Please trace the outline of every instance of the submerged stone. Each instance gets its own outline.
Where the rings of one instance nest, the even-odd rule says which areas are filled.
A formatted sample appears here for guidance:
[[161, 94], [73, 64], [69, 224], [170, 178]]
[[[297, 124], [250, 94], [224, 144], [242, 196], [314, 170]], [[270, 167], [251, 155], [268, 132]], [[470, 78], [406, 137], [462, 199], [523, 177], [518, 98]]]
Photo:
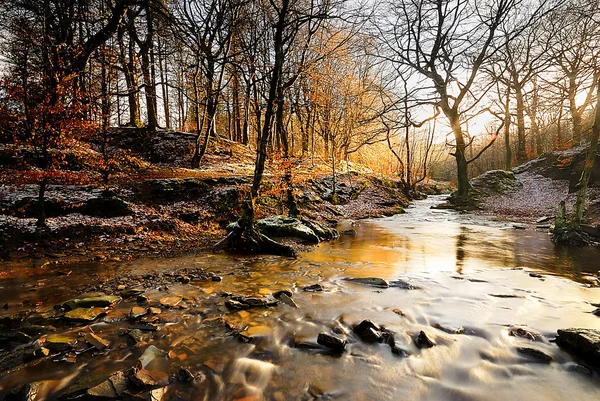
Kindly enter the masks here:
[[148, 312], [148, 310], [146, 308], [138, 306], [134, 306], [130, 311], [129, 316], [132, 319], [138, 319], [147, 314]]
[[113, 306], [122, 300], [120, 296], [115, 296], [107, 295], [103, 293], [94, 293], [90, 294], [86, 294], [85, 297], [73, 299], [63, 303], [61, 306], [64, 308], [71, 310], [78, 308], [90, 308], [99, 307], [104, 308]]
[[127, 376], [122, 372], [120, 371], [110, 376], [107, 380], [106, 380], [96, 386], [91, 388], [84, 393], [89, 397], [100, 399], [116, 399], [120, 397], [127, 388]]
[[164, 307], [172, 308], [177, 306], [182, 301], [182, 297], [176, 296], [171, 296], [167, 297], [164, 297], [159, 300], [159, 303]]
[[145, 368], [149, 364], [155, 359], [159, 357], [164, 357], [166, 354], [166, 352], [160, 349], [153, 345], [150, 345], [144, 352], [140, 357], [138, 360], [142, 368]]
[[142, 389], [145, 389], [160, 386], [164, 386], [168, 385], [169, 381], [169, 376], [166, 372], [155, 370], [151, 370], [141, 369], [130, 376], [130, 379], [135, 387]]
[[390, 287], [390, 283], [387, 280], [379, 278], [373, 277], [369, 277], [365, 278], [347, 278], [344, 280], [359, 284], [377, 287], [382, 288], [386, 288]]
[[538, 349], [527, 347], [518, 347], [517, 352], [522, 355], [530, 358], [537, 362], [542, 363], [549, 364], [555, 360], [552, 357], [544, 352]]
[[317, 340], [318, 344], [320, 344], [336, 352], [342, 353], [345, 349], [347, 344], [347, 340], [327, 333], [321, 332], [323, 333], [319, 333]]
[[103, 339], [95, 334], [91, 333], [89, 333], [85, 335], [84, 340], [88, 343], [96, 348], [97, 350], [102, 351], [110, 346], [110, 342], [106, 340]]
[[90, 322], [95, 320], [106, 315], [106, 311], [102, 308], [76, 308], [66, 313], [64, 317], [66, 320], [74, 322]]
[[293, 308], [298, 308], [297, 304], [295, 302], [292, 298], [285, 294], [281, 294], [279, 298], [280, 302], [289, 306]]
[[52, 334], [47, 336], [44, 343], [44, 347], [48, 349], [53, 352], [61, 352], [71, 349], [76, 340], [75, 338], [65, 335], [56, 334]]

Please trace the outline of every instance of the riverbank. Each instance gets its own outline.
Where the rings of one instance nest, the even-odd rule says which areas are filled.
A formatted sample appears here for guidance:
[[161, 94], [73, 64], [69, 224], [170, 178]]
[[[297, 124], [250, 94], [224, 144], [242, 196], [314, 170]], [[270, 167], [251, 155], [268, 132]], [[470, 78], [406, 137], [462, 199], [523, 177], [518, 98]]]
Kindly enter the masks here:
[[[71, 186], [68, 182], [56, 182], [47, 188], [45, 202], [48, 227], [36, 228], [38, 185], [27, 181], [27, 173], [19, 170], [19, 162], [26, 154], [17, 157], [6, 148], [1, 149], [6, 153], [0, 159], [3, 184], [0, 189], [0, 258], [13, 264], [38, 266], [79, 261], [122, 260], [146, 256], [172, 256], [211, 250], [217, 242], [225, 236], [227, 225], [237, 220], [251, 184], [253, 159], [251, 149], [228, 141], [212, 141], [201, 169], [190, 169], [183, 167], [188, 161], [174, 149], [189, 147], [190, 138], [180, 133], [158, 133], [150, 139], [138, 138], [133, 142], [131, 133], [115, 138], [121, 152], [128, 149], [127, 158], [121, 155], [119, 167], [107, 184], [88, 183]], [[345, 164], [335, 178], [335, 198], [330, 167], [319, 161], [305, 160], [297, 162], [293, 169], [294, 192], [302, 215], [332, 227], [342, 220], [384, 216], [402, 213], [409, 201], [398, 181], [377, 176], [360, 166]], [[268, 164], [258, 204], [257, 218], [287, 214], [282, 160], [271, 160]], [[75, 152], [69, 158], [70, 168], [77, 171], [90, 156], [88, 150]], [[307, 244], [291, 241], [300, 250]], [[442, 191], [442, 186], [431, 186], [430, 191]]]
[[[522, 223], [528, 227], [547, 230], [554, 221], [557, 209], [561, 201], [565, 201], [567, 212], [571, 214], [576, 196], [575, 191], [585, 157], [586, 148], [580, 147], [567, 150], [547, 153], [523, 165], [516, 167], [510, 172], [497, 170], [488, 172], [472, 180], [473, 186], [480, 194], [480, 209], [473, 212], [503, 221], [512, 221]], [[586, 229], [590, 235], [600, 236], [600, 155], [591, 176], [586, 205]]]

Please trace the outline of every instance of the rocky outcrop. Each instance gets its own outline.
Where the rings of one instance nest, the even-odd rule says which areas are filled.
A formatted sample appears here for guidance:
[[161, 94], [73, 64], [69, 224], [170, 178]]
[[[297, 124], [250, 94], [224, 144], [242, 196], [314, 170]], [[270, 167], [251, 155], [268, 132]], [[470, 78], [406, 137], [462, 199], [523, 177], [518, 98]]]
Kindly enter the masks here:
[[[582, 146], [562, 151], [549, 152], [542, 155], [535, 159], [513, 169], [515, 174], [527, 173], [539, 175], [555, 180], [568, 180], [570, 193], [574, 191], [583, 169], [586, 157], [587, 147]], [[594, 168], [591, 175], [590, 180], [590, 185], [600, 183], [600, 155], [597, 155]]]
[[522, 185], [516, 178], [514, 173], [510, 171], [498, 170], [491, 170], [471, 180], [471, 184], [475, 190], [481, 194], [486, 196], [498, 194], [505, 194], [522, 187]]
[[559, 329], [556, 342], [560, 347], [572, 352], [581, 357], [596, 367], [600, 368], [600, 330], [580, 328]]

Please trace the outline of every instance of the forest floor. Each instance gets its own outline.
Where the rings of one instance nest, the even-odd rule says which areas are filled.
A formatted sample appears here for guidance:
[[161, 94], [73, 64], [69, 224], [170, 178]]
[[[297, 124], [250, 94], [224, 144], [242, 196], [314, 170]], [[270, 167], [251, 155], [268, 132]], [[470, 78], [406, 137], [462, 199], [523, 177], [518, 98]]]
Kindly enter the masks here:
[[[62, 168], [78, 173], [79, 183], [54, 181], [48, 188], [46, 195], [47, 228], [36, 228], [38, 186], [23, 167], [31, 156], [27, 149], [16, 149], [4, 144], [0, 151], [0, 257], [14, 264], [41, 265], [88, 260], [118, 260], [144, 256], [165, 256], [211, 249], [226, 233], [226, 225], [237, 220], [252, 181], [254, 151], [248, 147], [225, 140], [215, 140], [211, 142], [200, 169], [189, 169], [193, 147], [193, 137], [184, 133], [166, 132], [151, 134], [141, 130], [124, 129], [114, 132], [109, 152], [113, 164], [109, 182], [102, 184], [102, 175], [88, 167], [101, 157], [94, 149], [98, 146], [86, 146], [80, 143], [61, 157], [68, 164]], [[313, 158], [299, 161], [292, 166], [294, 190], [302, 215], [334, 226], [341, 220], [384, 216], [403, 212], [409, 201], [397, 181], [376, 175], [361, 166], [350, 164], [336, 178], [336, 192], [340, 201], [333, 204], [331, 200], [333, 184], [330, 166], [323, 160]], [[286, 214], [283, 172], [286, 166], [281, 159], [272, 159], [267, 166], [258, 209], [258, 218]], [[434, 192], [444, 190], [443, 186], [430, 185], [427, 190]]]
[[[564, 200], [568, 213], [572, 212], [576, 196], [575, 187], [579, 178], [586, 149], [581, 147], [563, 151], [549, 152], [523, 165], [514, 168], [514, 182], [498, 187], [493, 178], [484, 184], [484, 191], [481, 201], [481, 209], [475, 213], [496, 217], [500, 220], [510, 220], [545, 228], [553, 222], [559, 203]], [[600, 157], [598, 157], [595, 170], [592, 175], [587, 197], [587, 218], [589, 226], [596, 226], [600, 224]], [[481, 175], [475, 182], [479, 180], [486, 181], [485, 175]]]

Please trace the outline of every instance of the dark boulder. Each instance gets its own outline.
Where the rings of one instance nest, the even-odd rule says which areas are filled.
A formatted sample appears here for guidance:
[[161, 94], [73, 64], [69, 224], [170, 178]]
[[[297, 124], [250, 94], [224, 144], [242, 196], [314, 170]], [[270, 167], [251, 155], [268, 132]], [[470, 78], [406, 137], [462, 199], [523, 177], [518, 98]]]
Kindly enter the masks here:
[[106, 197], [101, 197], [89, 199], [86, 203], [83, 210], [83, 214], [99, 217], [106, 217], [108, 218], [132, 215], [133, 213], [128, 203], [120, 198], [115, 196], [110, 196]]
[[318, 344], [320, 344], [332, 350], [333, 351], [341, 353], [345, 350], [347, 344], [347, 340], [327, 333], [321, 332], [323, 333], [319, 333], [317, 340]]
[[579, 328], [558, 329], [558, 335], [555, 342], [561, 347], [580, 356], [596, 367], [600, 367], [600, 330]]

